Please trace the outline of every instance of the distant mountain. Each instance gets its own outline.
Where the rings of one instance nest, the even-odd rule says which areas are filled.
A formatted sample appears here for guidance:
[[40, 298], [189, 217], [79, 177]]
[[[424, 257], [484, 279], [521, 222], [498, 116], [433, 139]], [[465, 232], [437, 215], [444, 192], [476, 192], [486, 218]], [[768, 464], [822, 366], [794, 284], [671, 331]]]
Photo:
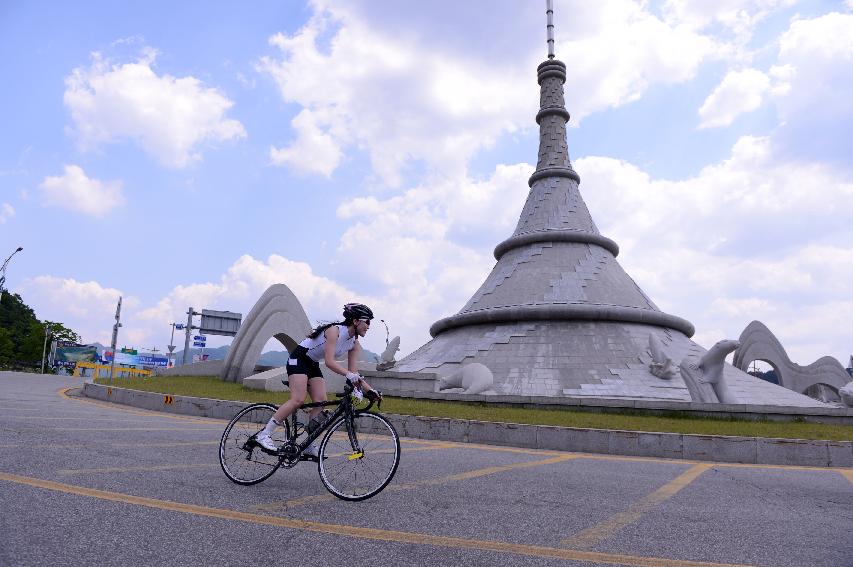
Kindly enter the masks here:
[[[205, 349], [190, 348], [188, 356], [188, 363], [192, 363], [192, 357], [196, 354], [204, 354], [208, 355], [208, 360], [223, 360], [225, 359], [230, 348], [230, 344], [215, 348], [203, 348]], [[184, 350], [178, 350], [175, 355], [175, 366], [179, 366], [183, 364], [183, 356]]]
[[[286, 365], [289, 356], [287, 350], [281, 351], [268, 351], [262, 354], [259, 359], [257, 365], [264, 366], [282, 367]], [[205, 348], [203, 353], [208, 355], [208, 360], [225, 360], [231, 345], [225, 345], [217, 348]], [[374, 363], [379, 361], [379, 355], [367, 349], [362, 349], [361, 362], [367, 362]], [[176, 351], [175, 360], [175, 365], [180, 366], [183, 362], [183, 350]], [[188, 359], [191, 363], [193, 354], [202, 354], [202, 349], [190, 349]]]

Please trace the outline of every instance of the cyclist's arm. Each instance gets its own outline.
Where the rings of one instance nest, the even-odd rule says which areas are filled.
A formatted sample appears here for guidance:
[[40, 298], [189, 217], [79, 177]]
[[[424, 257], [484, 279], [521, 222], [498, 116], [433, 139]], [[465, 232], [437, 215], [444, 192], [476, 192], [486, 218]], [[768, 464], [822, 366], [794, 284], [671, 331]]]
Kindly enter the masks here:
[[[348, 352], [348, 367], [350, 372], [358, 374], [358, 362], [360, 359], [360, 354], [362, 350], [360, 343], [356, 342], [353, 348]], [[368, 391], [372, 389], [368, 382], [362, 377], [360, 388], [364, 391]]]
[[348, 365], [349, 371], [354, 373], [358, 373], [358, 362], [362, 348], [360, 344], [356, 341], [354, 346], [348, 353]]
[[342, 366], [339, 362], [335, 360], [335, 347], [337, 343], [339, 332], [338, 327], [334, 326], [328, 328], [324, 334], [327, 340], [324, 346], [324, 361], [327, 368], [341, 375], [346, 376], [348, 370]]

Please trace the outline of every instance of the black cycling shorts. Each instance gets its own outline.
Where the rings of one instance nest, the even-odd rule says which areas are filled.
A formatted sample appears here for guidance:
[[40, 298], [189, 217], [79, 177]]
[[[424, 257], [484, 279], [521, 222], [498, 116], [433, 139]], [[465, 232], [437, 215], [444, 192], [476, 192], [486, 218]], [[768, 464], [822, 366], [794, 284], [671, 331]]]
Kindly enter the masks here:
[[304, 346], [298, 345], [290, 355], [286, 367], [287, 375], [291, 376], [295, 374], [307, 375], [308, 379], [317, 378], [323, 378], [319, 363], [311, 359], [307, 354], [307, 350]]

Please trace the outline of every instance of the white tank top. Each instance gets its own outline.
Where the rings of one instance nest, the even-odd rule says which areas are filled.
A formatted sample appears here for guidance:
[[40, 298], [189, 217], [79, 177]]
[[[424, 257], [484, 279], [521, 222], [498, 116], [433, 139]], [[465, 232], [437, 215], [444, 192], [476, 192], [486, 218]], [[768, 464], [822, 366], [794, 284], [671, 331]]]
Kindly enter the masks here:
[[[327, 341], [324, 330], [316, 339], [306, 338], [299, 344], [307, 349], [307, 355], [316, 362], [321, 362], [324, 358], [324, 348]], [[341, 357], [355, 346], [357, 336], [349, 336], [348, 326], [338, 325], [339, 334], [335, 348], [335, 357], [336, 359]]]

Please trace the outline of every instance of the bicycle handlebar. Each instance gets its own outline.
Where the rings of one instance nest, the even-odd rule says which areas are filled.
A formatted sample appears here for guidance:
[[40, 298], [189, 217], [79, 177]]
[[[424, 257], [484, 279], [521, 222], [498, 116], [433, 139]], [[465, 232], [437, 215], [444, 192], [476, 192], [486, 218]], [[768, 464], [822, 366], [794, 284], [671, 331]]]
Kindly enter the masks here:
[[[344, 391], [341, 393], [337, 393], [335, 397], [341, 398], [345, 398], [350, 397], [354, 389], [352, 385], [349, 381], [345, 381], [344, 387]], [[378, 396], [374, 399], [367, 398], [369, 402], [367, 406], [359, 411], [369, 411], [377, 402], [381, 402], [381, 397], [380, 399]]]

